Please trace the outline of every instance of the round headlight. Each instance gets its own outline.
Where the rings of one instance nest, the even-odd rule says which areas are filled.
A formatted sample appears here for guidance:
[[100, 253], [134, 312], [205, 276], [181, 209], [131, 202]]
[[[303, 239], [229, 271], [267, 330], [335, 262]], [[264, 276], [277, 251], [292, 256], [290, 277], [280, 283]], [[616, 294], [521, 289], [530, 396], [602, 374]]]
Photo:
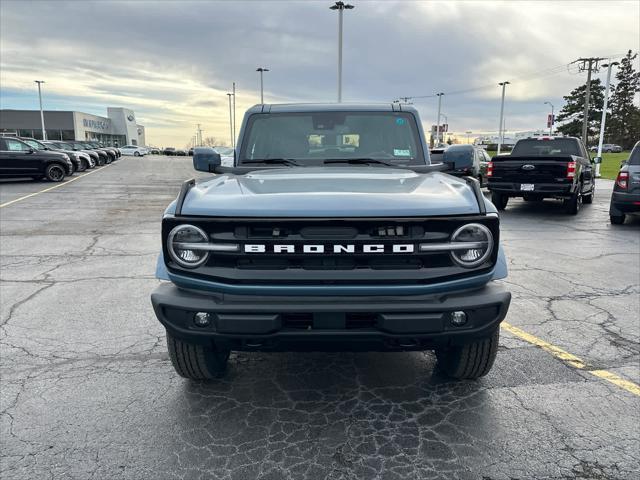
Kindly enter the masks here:
[[192, 225], [184, 224], [186, 225], [180, 225], [172, 229], [168, 236], [167, 243], [168, 250], [173, 260], [183, 267], [190, 268], [195, 268], [205, 263], [210, 253], [204, 248], [198, 248], [198, 244], [207, 245], [209, 241], [207, 234], [201, 229]]
[[491, 254], [493, 249], [493, 237], [490, 230], [485, 226], [481, 224], [472, 223], [464, 225], [456, 230], [451, 237], [451, 244], [459, 243], [461, 248], [452, 250], [451, 256], [455, 263], [466, 268], [472, 268], [481, 264], [487, 260]]

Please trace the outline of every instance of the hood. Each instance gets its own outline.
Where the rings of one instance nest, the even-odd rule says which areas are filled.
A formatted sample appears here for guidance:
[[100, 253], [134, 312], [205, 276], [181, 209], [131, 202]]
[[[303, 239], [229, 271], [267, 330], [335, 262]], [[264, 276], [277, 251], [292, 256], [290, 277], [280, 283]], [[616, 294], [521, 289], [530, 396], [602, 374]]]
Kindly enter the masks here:
[[66, 153], [62, 151], [44, 150], [39, 150], [37, 153], [40, 155], [58, 158], [62, 158], [66, 160], [70, 160], [70, 156], [66, 154]]
[[379, 167], [359, 166], [355, 167], [322, 167], [280, 168], [256, 171], [243, 175], [222, 175], [199, 182], [190, 190], [183, 203], [182, 214], [198, 216], [281, 217], [391, 217], [478, 214], [479, 208], [474, 193], [465, 181], [440, 172], [421, 174], [408, 170]]

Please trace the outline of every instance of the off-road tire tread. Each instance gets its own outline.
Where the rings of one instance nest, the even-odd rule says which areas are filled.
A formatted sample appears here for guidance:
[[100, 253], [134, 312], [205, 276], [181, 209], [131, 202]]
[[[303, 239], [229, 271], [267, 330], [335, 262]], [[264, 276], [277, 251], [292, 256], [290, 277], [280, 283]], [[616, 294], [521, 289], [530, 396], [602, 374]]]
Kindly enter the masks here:
[[476, 379], [485, 375], [491, 370], [496, 357], [499, 340], [499, 329], [496, 329], [494, 333], [488, 337], [463, 346], [453, 347], [447, 350], [437, 351], [438, 365], [448, 376], [458, 379]]
[[167, 344], [170, 359], [177, 373], [182, 377], [194, 380], [209, 380], [218, 378], [224, 374], [228, 356], [223, 353], [217, 352], [212, 349], [208, 352], [205, 346], [195, 344], [191, 344], [172, 337], [169, 333], [166, 334]]

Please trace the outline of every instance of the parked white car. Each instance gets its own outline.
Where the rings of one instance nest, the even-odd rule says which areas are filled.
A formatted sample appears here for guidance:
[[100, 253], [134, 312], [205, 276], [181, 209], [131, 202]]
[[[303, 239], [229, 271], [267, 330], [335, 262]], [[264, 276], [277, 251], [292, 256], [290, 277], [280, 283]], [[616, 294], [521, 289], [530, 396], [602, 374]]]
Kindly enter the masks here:
[[221, 165], [227, 167], [233, 167], [234, 163], [234, 149], [230, 147], [220, 146], [216, 146], [212, 148], [221, 155]]
[[135, 145], [126, 145], [119, 148], [122, 154], [122, 155], [133, 156], [144, 156], [146, 153], [146, 149]]

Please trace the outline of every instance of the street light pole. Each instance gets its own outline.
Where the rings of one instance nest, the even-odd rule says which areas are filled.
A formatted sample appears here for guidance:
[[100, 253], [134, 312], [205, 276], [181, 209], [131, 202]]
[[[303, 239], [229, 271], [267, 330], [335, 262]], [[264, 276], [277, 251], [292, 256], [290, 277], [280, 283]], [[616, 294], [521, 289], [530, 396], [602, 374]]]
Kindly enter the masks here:
[[504, 108], [505, 91], [506, 85], [511, 83], [507, 81], [505, 81], [498, 84], [502, 86], [501, 107], [500, 112], [499, 135], [497, 151], [497, 155], [499, 155], [501, 150], [501, 146], [503, 142], [504, 134], [503, 128]]
[[434, 147], [436, 147], [436, 149], [439, 144], [440, 136], [440, 126], [441, 106], [442, 96], [445, 94], [441, 92], [435, 95], [439, 96], [438, 97], [438, 111], [437, 120], [436, 137], [436, 141]]
[[552, 136], [553, 134], [553, 126], [555, 118], [554, 117], [554, 105], [550, 102], [547, 101], [543, 103], [551, 106], [551, 118], [549, 122], [549, 135]]
[[339, 15], [338, 24], [338, 92], [337, 99], [338, 103], [342, 102], [342, 56], [343, 34], [343, 13], [345, 9], [352, 9], [355, 7], [353, 5], [347, 4], [341, 1], [336, 1], [335, 4], [330, 7], [331, 10], [337, 10]]
[[263, 67], [260, 67], [255, 70], [260, 73], [260, 103], [264, 105], [263, 86], [263, 73], [269, 71], [269, 69]]
[[467, 131], [465, 132], [467, 136], [467, 144], [470, 144], [470, 134], [474, 133], [471, 131]]
[[233, 144], [235, 148], [236, 130], [236, 85], [234, 81], [233, 83], [233, 128], [232, 132], [233, 138]]
[[47, 140], [46, 135], [45, 125], [43, 112], [43, 108], [41, 90], [41, 84], [46, 82], [39, 80], [35, 80], [34, 82], [38, 84], [39, 103], [40, 109], [41, 123], [42, 135], [42, 139], [46, 141]]
[[612, 67], [619, 64], [619, 62], [610, 62], [606, 64], [601, 65], [608, 68], [607, 75], [605, 91], [603, 108], [601, 120], [599, 140], [597, 154], [597, 156], [600, 160], [596, 165], [596, 169], [595, 176], [600, 178], [600, 169], [603, 142], [606, 118], [606, 114], [608, 105], [608, 101], [610, 88], [610, 82]]
[[442, 113], [440, 114], [443, 118], [444, 117], [446, 124], [445, 122], [442, 126], [443, 134], [443, 143], [446, 143], [446, 136], [448, 129], [448, 116]]
[[231, 93], [227, 93], [229, 101], [229, 115], [230, 129], [231, 147], [235, 149], [234, 140], [233, 130], [232, 109], [232, 102], [231, 98], [233, 94]]

